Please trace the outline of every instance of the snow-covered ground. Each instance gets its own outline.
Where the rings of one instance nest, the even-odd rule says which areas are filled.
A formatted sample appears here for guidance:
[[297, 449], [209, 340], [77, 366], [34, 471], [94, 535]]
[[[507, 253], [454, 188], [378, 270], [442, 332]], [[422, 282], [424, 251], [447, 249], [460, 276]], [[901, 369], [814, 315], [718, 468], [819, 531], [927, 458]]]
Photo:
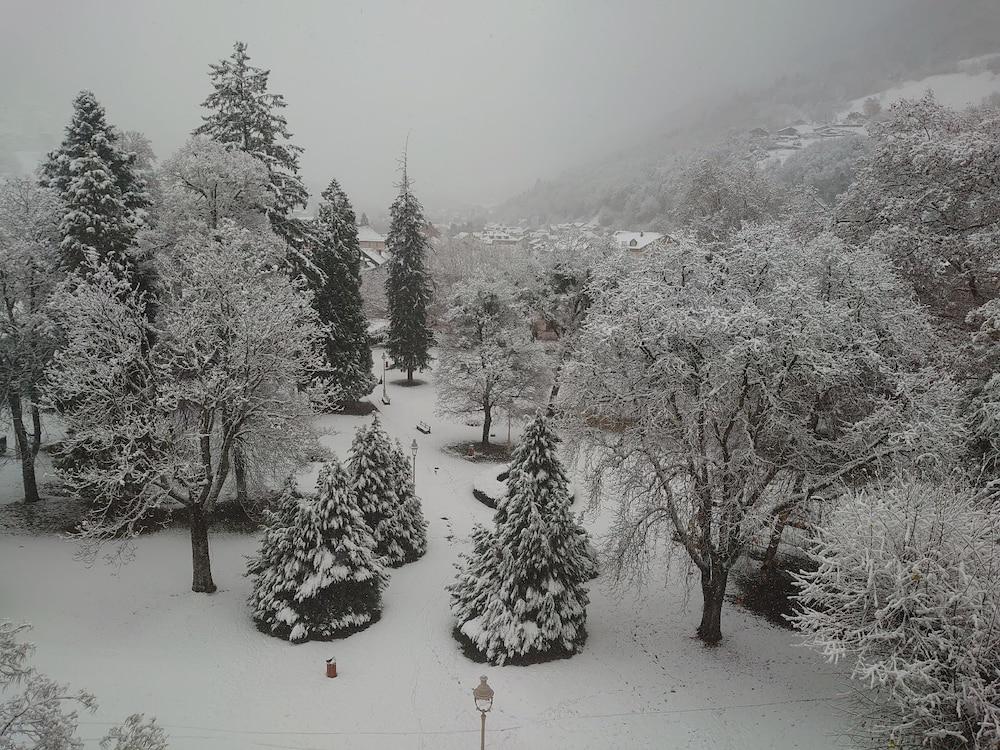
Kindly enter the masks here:
[[[294, 646], [258, 632], [247, 617], [245, 559], [256, 547], [256, 536], [216, 533], [211, 539], [217, 594], [190, 593], [190, 546], [184, 530], [170, 530], [139, 538], [135, 560], [122, 568], [85, 567], [74, 559], [74, 545], [54, 537], [0, 536], [0, 617], [34, 623], [35, 664], [55, 678], [95, 692], [102, 706], [98, 714], [81, 717], [82, 734], [92, 748], [109, 725], [136, 711], [152, 712], [169, 731], [172, 749], [323, 748], [472, 748], [478, 741], [479, 721], [470, 692], [484, 673], [497, 693], [487, 724], [488, 748], [841, 748], [837, 733], [845, 725], [843, 684], [835, 671], [809, 652], [793, 647], [794, 636], [730, 605], [724, 615], [725, 642], [709, 650], [691, 638], [699, 613], [696, 593], [686, 605], [683, 586], [654, 579], [645, 591], [616, 597], [600, 577], [591, 584], [587, 646], [572, 659], [527, 667], [491, 667], [468, 661], [452, 638], [446, 586], [473, 522], [488, 522], [492, 512], [472, 497], [472, 483], [484, 467], [442, 451], [443, 446], [475, 438], [477, 430], [435, 416], [433, 376], [416, 389], [397, 386], [389, 373], [390, 406], [379, 405], [385, 428], [408, 446], [415, 437], [418, 444], [416, 484], [430, 525], [428, 555], [392, 573], [381, 622], [342, 641]], [[371, 417], [335, 416], [323, 419], [324, 443], [344, 456], [355, 426]], [[336, 656], [339, 678], [324, 677], [324, 660]], [[433, 426], [429, 436], [415, 431], [418, 419]], [[315, 466], [301, 477], [306, 487], [316, 478]], [[593, 533], [601, 535], [603, 519], [590, 518]]]

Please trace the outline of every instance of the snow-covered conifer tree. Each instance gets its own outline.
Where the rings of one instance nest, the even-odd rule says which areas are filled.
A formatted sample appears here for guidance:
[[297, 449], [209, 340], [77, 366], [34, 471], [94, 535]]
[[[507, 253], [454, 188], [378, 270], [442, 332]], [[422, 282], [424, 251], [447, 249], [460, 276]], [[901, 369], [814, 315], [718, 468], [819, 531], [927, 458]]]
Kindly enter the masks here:
[[267, 213], [275, 232], [287, 242], [290, 248], [288, 260], [293, 274], [315, 275], [308, 247], [312, 242], [307, 223], [292, 217], [294, 210], [307, 206], [308, 194], [298, 173], [301, 148], [291, 143], [286, 119], [280, 112], [286, 105], [284, 96], [268, 92], [269, 71], [249, 64], [250, 59], [245, 42], [236, 42], [230, 57], [210, 66], [213, 91], [201, 105], [210, 112], [194, 133], [205, 135], [220, 143], [231, 144], [261, 161], [268, 169], [273, 200], [261, 208]]
[[399, 195], [390, 207], [391, 221], [386, 243], [390, 255], [386, 285], [386, 292], [390, 325], [387, 344], [388, 352], [397, 366], [406, 371], [408, 383], [413, 381], [413, 371], [426, 369], [430, 361], [429, 351], [435, 340], [427, 319], [427, 309], [432, 297], [431, 280], [425, 264], [427, 241], [424, 232], [425, 222], [422, 206], [412, 191], [404, 158]]
[[351, 447], [348, 464], [362, 513], [375, 539], [378, 553], [383, 556], [386, 564], [395, 567], [407, 561], [407, 551], [403, 546], [404, 533], [399, 511], [400, 497], [396, 486], [401, 482], [392, 444], [376, 416], [371, 426], [362, 426], [357, 430]]
[[300, 505], [306, 498], [298, 491], [294, 477], [289, 476], [281, 493], [263, 512], [263, 534], [256, 554], [248, 558], [247, 574], [252, 580], [248, 602], [252, 618], [259, 623], [273, 624], [275, 614], [288, 602], [294, 599], [295, 591], [295, 582], [288, 574], [287, 562], [291, 559], [296, 531], [295, 527]]
[[459, 632], [464, 624], [481, 618], [495, 589], [495, 577], [499, 567], [497, 548], [493, 531], [480, 524], [475, 524], [470, 533], [472, 551], [460, 553], [460, 563], [456, 565], [458, 572], [455, 582], [446, 587], [450, 595], [452, 614], [458, 624]]
[[356, 401], [369, 393], [374, 385], [371, 348], [361, 295], [361, 261], [355, 213], [347, 196], [336, 180], [332, 180], [322, 195], [317, 218], [321, 238], [312, 259], [322, 274], [322, 282], [313, 291], [313, 304], [326, 331], [325, 351], [331, 383], [338, 387], [347, 401]]
[[[357, 631], [377, 620], [381, 611], [381, 594], [387, 582], [387, 574], [375, 550], [375, 544], [358, 505], [351, 478], [335, 458], [323, 466], [318, 477], [315, 497], [297, 499], [294, 492], [287, 489], [277, 513], [271, 516], [272, 525], [265, 535], [259, 556], [251, 565], [249, 572], [255, 579], [250, 601], [254, 619], [266, 630], [297, 643], [309, 640], [323, 640]], [[292, 525], [284, 528], [293, 501], [297, 506]]]
[[119, 279], [135, 284], [148, 293], [152, 285], [147, 266], [134, 247], [137, 232], [144, 227], [149, 200], [145, 182], [135, 169], [135, 155], [121, 152], [118, 132], [107, 123], [104, 110], [90, 91], [83, 91], [73, 100], [74, 113], [61, 146], [50, 154], [42, 169], [42, 185], [55, 189], [62, 201], [64, 209], [60, 229], [62, 240], [62, 263], [66, 270], [86, 275], [99, 265], [107, 266]]
[[566, 655], [577, 651], [585, 639], [586, 606], [590, 600], [581, 582], [586, 578], [576, 521], [571, 515], [565, 477], [555, 451], [557, 440], [544, 417], [538, 416], [529, 424], [514, 455], [508, 480], [508, 494], [496, 516], [496, 531], [491, 535], [477, 534], [478, 558], [467, 558], [468, 569], [459, 576], [458, 583], [450, 589], [455, 616], [472, 618], [458, 621], [458, 631], [490, 661], [497, 664]]
[[427, 523], [424, 517], [421, 502], [416, 494], [411, 462], [398, 440], [393, 448], [393, 466], [396, 475], [394, 486], [397, 497], [396, 512], [398, 517], [400, 534], [399, 541], [403, 551], [403, 562], [408, 563], [416, 560], [426, 552], [427, 544]]

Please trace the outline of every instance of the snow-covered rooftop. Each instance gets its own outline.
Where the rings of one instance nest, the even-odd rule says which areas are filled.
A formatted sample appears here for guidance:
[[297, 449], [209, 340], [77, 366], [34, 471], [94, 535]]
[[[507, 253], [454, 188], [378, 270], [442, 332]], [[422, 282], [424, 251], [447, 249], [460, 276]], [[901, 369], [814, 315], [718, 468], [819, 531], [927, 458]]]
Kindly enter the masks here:
[[370, 226], [368, 225], [358, 226], [358, 239], [362, 242], [384, 242], [386, 238]]
[[633, 250], [640, 250], [666, 236], [661, 233], [652, 232], [619, 230], [614, 233], [614, 239], [621, 247]]

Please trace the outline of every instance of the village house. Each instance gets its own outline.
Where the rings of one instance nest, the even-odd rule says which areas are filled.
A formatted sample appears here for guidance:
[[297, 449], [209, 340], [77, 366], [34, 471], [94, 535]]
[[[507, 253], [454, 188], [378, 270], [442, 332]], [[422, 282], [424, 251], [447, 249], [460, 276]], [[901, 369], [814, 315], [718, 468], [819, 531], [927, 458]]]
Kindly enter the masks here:
[[669, 242], [670, 238], [665, 234], [654, 232], [618, 230], [614, 233], [613, 238], [615, 243], [623, 249], [635, 252], [639, 252], [660, 241]]
[[386, 238], [369, 225], [358, 226], [358, 234], [359, 244], [362, 254], [362, 259], [366, 266], [373, 268], [378, 267], [385, 263], [388, 258], [386, 247]]

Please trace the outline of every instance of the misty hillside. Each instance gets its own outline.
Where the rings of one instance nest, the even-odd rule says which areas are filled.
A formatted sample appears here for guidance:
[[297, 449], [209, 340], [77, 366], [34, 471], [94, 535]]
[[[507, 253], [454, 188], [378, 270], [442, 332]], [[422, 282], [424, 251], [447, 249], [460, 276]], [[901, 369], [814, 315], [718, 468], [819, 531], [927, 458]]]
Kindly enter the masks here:
[[766, 88], [723, 99], [707, 100], [704, 107], [681, 110], [641, 140], [548, 179], [539, 178], [531, 188], [507, 200], [494, 211], [504, 221], [526, 220], [532, 224], [598, 218], [603, 225], [660, 228], [671, 199], [671, 180], [686, 157], [700, 150], [743, 139], [753, 128], [778, 129], [798, 122], [829, 123], [860, 107], [865, 97], [876, 96], [884, 106], [900, 98], [919, 96], [930, 88], [948, 106], [976, 104], [991, 93], [1000, 92], [1000, 68], [992, 55], [1000, 52], [1000, 5], [993, 0], [958, 2], [918, 0], [900, 5], [879, 23], [860, 26], [837, 47], [802, 63]]

